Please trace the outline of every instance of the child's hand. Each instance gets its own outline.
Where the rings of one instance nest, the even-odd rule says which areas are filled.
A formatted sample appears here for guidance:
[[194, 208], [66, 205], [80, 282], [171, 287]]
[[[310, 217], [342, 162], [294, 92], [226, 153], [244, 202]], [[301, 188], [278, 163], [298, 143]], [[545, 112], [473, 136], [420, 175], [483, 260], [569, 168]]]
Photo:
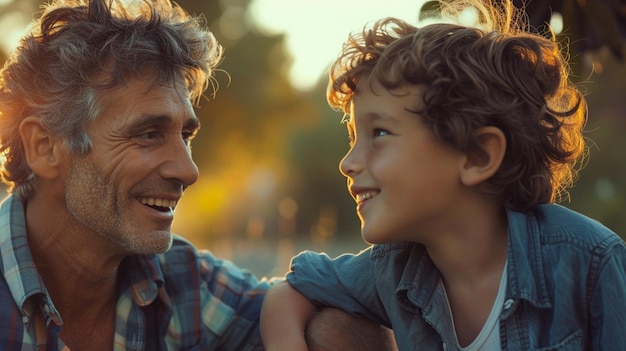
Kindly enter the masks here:
[[315, 307], [311, 302], [285, 282], [282, 282], [272, 287], [267, 293], [262, 307], [260, 325], [261, 335], [263, 339], [265, 349], [269, 351], [308, 351], [304, 335], [307, 322], [313, 316], [316, 311]]

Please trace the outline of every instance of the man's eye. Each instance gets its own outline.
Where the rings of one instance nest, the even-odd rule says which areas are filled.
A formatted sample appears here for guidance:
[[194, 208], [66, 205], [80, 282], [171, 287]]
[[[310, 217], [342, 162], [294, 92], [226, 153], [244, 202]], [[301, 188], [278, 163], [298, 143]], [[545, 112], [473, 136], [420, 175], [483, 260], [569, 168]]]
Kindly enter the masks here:
[[139, 140], [147, 141], [151, 141], [162, 138], [161, 137], [161, 134], [156, 131], [148, 131], [141, 134], [138, 134], [135, 138]]
[[187, 144], [188, 145], [190, 144], [192, 139], [195, 137], [196, 133], [196, 131], [194, 130], [183, 130], [181, 134], [182, 138]]
[[147, 132], [139, 136], [141, 138], [149, 140], [153, 139], [157, 139], [158, 137], [158, 133], [154, 131], [150, 131], [152, 132]]
[[147, 131], [135, 135], [132, 139], [137, 143], [140, 145], [142, 145], [146, 146], [153, 145], [162, 141], [164, 137], [163, 136], [160, 132], [156, 131]]

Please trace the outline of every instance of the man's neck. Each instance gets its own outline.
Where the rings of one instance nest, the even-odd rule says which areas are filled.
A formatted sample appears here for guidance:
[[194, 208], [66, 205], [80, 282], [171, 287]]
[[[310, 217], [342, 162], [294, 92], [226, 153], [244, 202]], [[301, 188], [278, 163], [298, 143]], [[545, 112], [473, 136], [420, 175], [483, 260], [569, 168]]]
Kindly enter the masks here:
[[41, 277], [55, 305], [65, 320], [72, 315], [75, 310], [79, 315], [91, 310], [96, 311], [115, 302], [117, 293], [117, 274], [119, 265], [124, 256], [120, 254], [111, 256], [111, 243], [96, 234], [86, 232], [83, 227], [68, 223], [74, 222], [65, 211], [51, 211], [55, 206], [46, 205], [41, 201], [28, 201], [26, 208], [26, 222], [28, 242], [33, 259]]
[[117, 284], [118, 267], [124, 255], [111, 255], [115, 250], [112, 244], [97, 234], [86, 231], [83, 226], [77, 225], [67, 212], [59, 211], [54, 212], [49, 209], [62, 207], [52, 201], [41, 201], [47, 199], [38, 199], [28, 203], [26, 207], [26, 224], [29, 247], [37, 269], [51, 298], [63, 321], [60, 338], [71, 350], [111, 350], [113, 347], [118, 289]]

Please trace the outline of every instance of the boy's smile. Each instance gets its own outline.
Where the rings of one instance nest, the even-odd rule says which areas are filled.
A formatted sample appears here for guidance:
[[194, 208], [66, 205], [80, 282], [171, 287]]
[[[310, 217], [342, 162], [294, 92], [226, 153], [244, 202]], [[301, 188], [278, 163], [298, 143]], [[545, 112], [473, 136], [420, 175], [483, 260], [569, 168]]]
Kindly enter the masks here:
[[359, 190], [351, 190], [354, 194], [353, 196], [355, 197], [356, 201], [360, 204], [373, 197], [379, 192], [375, 191], [369, 191], [359, 192]]

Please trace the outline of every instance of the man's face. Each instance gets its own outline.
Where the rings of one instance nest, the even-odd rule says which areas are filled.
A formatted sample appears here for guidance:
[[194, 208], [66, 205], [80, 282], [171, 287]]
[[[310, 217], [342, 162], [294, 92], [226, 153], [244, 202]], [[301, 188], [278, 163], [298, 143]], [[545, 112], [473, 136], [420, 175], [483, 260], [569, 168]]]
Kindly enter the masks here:
[[155, 85], [143, 80], [134, 80], [125, 86], [114, 88], [103, 93], [100, 103], [101, 109], [99, 116], [87, 129], [92, 142], [92, 150], [86, 157], [70, 156], [68, 174], [65, 183], [65, 199], [68, 210], [75, 219], [88, 230], [100, 235], [120, 246], [123, 252], [140, 254], [164, 252], [171, 244], [171, 228], [174, 208], [181, 197], [185, 188], [197, 180], [198, 170], [191, 156], [190, 141], [200, 126], [189, 100], [182, 93], [184, 87], [177, 90], [172, 86]]

